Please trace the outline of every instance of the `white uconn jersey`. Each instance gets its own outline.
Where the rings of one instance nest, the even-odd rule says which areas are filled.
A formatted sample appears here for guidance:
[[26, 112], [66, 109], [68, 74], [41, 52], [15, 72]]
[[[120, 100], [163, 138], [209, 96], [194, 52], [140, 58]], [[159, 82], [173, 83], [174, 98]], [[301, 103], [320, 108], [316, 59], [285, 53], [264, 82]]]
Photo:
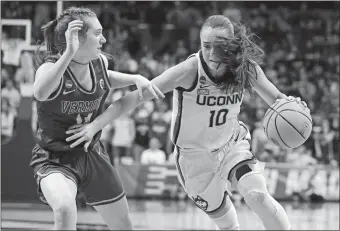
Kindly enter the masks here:
[[219, 148], [226, 144], [233, 134], [234, 129], [238, 129], [239, 125], [237, 118], [244, 95], [243, 92], [230, 94], [230, 95], [223, 93], [215, 86], [211, 76], [205, 71], [208, 67], [204, 61], [201, 52], [194, 54], [198, 60], [198, 70], [195, 83], [190, 89], [186, 89], [179, 87], [174, 90], [173, 99], [173, 103], [172, 124], [171, 128], [172, 136], [172, 142], [177, 146], [184, 149], [196, 149], [200, 150], [205, 149], [214, 150]]

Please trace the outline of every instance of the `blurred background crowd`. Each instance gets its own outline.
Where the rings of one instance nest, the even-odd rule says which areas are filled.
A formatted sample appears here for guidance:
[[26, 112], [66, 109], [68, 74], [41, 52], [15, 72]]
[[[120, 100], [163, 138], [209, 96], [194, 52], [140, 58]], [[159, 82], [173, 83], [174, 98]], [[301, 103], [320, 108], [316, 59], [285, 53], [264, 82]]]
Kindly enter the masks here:
[[[298, 165], [307, 165], [322, 164], [339, 166], [339, 29], [340, 25], [338, 8], [340, 2], [217, 2], [213, 1], [201, 2], [143, 2], [118, 2], [64, 2], [64, 9], [70, 6], [86, 6], [95, 11], [104, 29], [103, 33], [107, 40], [103, 51], [114, 56], [109, 65], [111, 69], [129, 73], [137, 73], [152, 79], [170, 67], [182, 61], [200, 49], [199, 33], [200, 27], [206, 18], [214, 14], [222, 14], [234, 21], [242, 21], [259, 37], [254, 37], [256, 42], [267, 53], [262, 68], [269, 79], [280, 90], [286, 94], [301, 97], [308, 105], [311, 110], [314, 125], [312, 134], [307, 142], [297, 149], [283, 150], [269, 142], [262, 128], [263, 117], [268, 107], [262, 99], [255, 94], [254, 97], [245, 97], [239, 118], [247, 124], [252, 134], [252, 150], [259, 160], [270, 162], [289, 162]], [[107, 147], [113, 161], [128, 163], [139, 162], [143, 164], [158, 163], [173, 163], [172, 151], [173, 147], [169, 139], [172, 104], [172, 93], [168, 93], [165, 100], [153, 100], [142, 105], [128, 115], [120, 117], [104, 128], [101, 139]], [[2, 30], [1, 59], [1, 108], [2, 123], [1, 134], [2, 141], [10, 138], [14, 132], [23, 88], [34, 82], [34, 52], [25, 50], [25, 31], [23, 27], [3, 26]], [[43, 2], [4, 2], [1, 11], [2, 19], [32, 19], [31, 46], [44, 39], [40, 30], [42, 25], [55, 18], [57, 7]], [[107, 99], [107, 105], [135, 88], [131, 87], [112, 91]]]

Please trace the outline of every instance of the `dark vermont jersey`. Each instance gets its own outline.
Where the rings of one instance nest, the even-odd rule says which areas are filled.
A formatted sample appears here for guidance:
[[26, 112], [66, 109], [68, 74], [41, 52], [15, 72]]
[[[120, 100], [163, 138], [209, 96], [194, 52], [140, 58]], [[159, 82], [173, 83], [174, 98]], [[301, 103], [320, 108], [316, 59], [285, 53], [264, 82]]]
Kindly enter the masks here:
[[[75, 150], [69, 147], [70, 143], [66, 142], [66, 138], [71, 135], [65, 133], [70, 126], [77, 124], [91, 123], [98, 115], [102, 113], [105, 100], [109, 92], [109, 81], [102, 57], [90, 62], [90, 68], [92, 84], [92, 88], [89, 92], [80, 85], [70, 69], [71, 68], [67, 68], [56, 91], [44, 102], [37, 101], [38, 127], [36, 135], [36, 142], [43, 148], [50, 151], [68, 151]], [[101, 133], [100, 131], [94, 138], [92, 144], [99, 140]], [[81, 144], [76, 150], [84, 149]]]

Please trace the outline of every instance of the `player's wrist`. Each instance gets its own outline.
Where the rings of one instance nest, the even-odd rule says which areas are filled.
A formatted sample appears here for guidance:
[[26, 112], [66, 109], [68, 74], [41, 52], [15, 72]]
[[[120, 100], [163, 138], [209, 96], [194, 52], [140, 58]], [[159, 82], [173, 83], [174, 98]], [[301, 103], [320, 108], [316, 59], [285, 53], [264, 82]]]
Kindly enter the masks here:
[[102, 129], [100, 125], [99, 120], [98, 122], [95, 118], [95, 120], [89, 124], [91, 133], [93, 133], [93, 135], [95, 134]]
[[64, 50], [63, 56], [65, 56], [72, 59], [74, 56], [76, 52], [77, 51], [75, 51], [69, 47], [66, 47], [65, 52]]
[[289, 98], [284, 94], [283, 93], [279, 93], [276, 98], [276, 100], [285, 99]]
[[138, 81], [143, 79], [144, 77], [138, 74], [133, 74], [132, 73], [131, 78], [133, 82], [133, 83], [137, 85]]

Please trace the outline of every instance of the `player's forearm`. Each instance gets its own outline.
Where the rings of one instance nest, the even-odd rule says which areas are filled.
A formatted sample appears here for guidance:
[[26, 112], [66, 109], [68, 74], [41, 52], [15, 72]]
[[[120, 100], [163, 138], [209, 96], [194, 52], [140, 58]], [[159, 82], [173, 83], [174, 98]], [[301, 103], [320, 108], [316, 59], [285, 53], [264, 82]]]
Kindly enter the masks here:
[[97, 132], [104, 128], [107, 124], [111, 123], [112, 121], [134, 109], [139, 105], [146, 101], [150, 100], [152, 98], [151, 94], [147, 96], [144, 96], [142, 100], [139, 99], [138, 91], [134, 91], [129, 93], [125, 96], [119, 99], [113, 103], [100, 115], [92, 122], [92, 124]]
[[111, 105], [99, 116], [92, 122], [92, 124], [94, 127], [96, 132], [100, 131], [101, 130], [107, 125], [115, 119], [119, 117], [119, 116], [123, 114], [121, 110], [121, 109], [123, 106], [121, 103], [116, 101], [115, 103]]
[[108, 73], [109, 73], [109, 78], [111, 82], [111, 85], [115, 88], [120, 88], [128, 86], [134, 85], [138, 79], [139, 78], [141, 78], [141, 76], [136, 74], [129, 74], [113, 71], [110, 70]]
[[258, 78], [250, 78], [251, 83], [252, 83], [254, 89], [269, 106], [273, 104], [278, 99], [286, 98], [286, 96], [278, 90], [276, 86], [271, 83], [267, 78], [260, 66], [256, 65], [257, 77]]
[[284, 94], [280, 92], [278, 93], [280, 94], [278, 94], [276, 99], [284, 99], [288, 97]]
[[34, 84], [35, 95], [38, 96], [39, 100], [46, 100], [53, 92], [55, 88], [55, 87], [52, 86], [57, 86], [59, 83], [74, 55], [74, 54], [68, 51], [65, 51], [63, 55], [61, 55], [60, 59], [47, 71], [43, 73], [39, 73], [44, 76], [37, 78]]
[[265, 95], [267, 96], [262, 97], [267, 103], [270, 107], [272, 105], [277, 101], [275, 100], [287, 98], [287, 96], [279, 91], [277, 89], [278, 93], [276, 95], [270, 94]]

